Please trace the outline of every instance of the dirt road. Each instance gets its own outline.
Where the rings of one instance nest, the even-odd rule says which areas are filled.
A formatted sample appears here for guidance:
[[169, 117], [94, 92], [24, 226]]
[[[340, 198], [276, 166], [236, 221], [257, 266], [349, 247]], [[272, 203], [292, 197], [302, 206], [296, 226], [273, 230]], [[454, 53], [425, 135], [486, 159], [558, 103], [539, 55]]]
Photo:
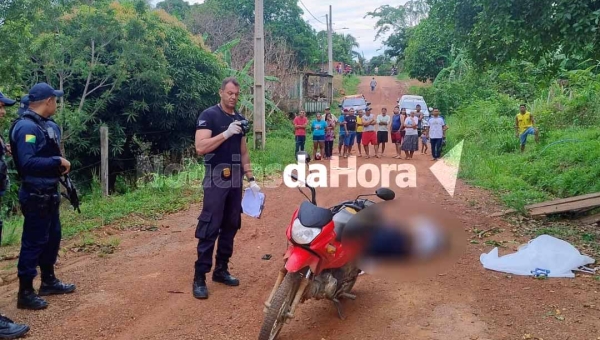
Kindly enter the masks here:
[[[256, 339], [262, 320], [262, 306], [274, 282], [286, 244], [285, 229], [293, 210], [303, 199], [296, 190], [282, 186], [264, 189], [268, 207], [260, 220], [244, 217], [243, 226], [238, 235], [231, 270], [241, 281], [241, 287], [231, 288], [209, 282], [210, 299], [202, 301], [192, 298], [191, 291], [196, 242], [194, 232], [200, 207], [196, 206], [160, 221], [158, 230], [118, 232], [122, 241], [117, 252], [107, 256], [68, 254], [62, 257], [59, 273], [62, 280], [77, 283], [78, 291], [70, 296], [49, 298], [50, 308], [36, 312], [16, 310], [17, 283], [3, 286], [0, 303], [2, 313], [33, 326], [28, 339], [120, 339]], [[346, 321], [339, 320], [332, 304], [326, 301], [312, 301], [299, 306], [296, 319], [284, 327], [280, 339], [425, 339], [463, 340], [468, 339], [524, 339], [527, 335], [547, 339], [597, 339], [600, 335], [599, 283], [588, 277], [545, 281], [509, 276], [484, 270], [479, 261], [480, 254], [490, 250], [483, 239], [477, 244], [469, 244], [465, 254], [454, 267], [432, 278], [410, 283], [389, 282], [367, 275], [361, 277], [355, 288], [358, 299], [345, 304]], [[490, 238], [497, 241], [515, 240], [510, 231], [515, 227], [485, 216], [499, 210], [488, 194], [458, 182], [454, 198], [450, 197], [429, 171], [430, 157], [417, 154], [412, 161], [418, 169], [418, 188], [395, 190], [404, 197], [418, 197], [431, 203], [432, 209], [444, 209], [455, 214], [464, 222], [465, 229], [477, 228], [481, 230], [496, 226], [505, 231]], [[377, 77], [379, 85], [375, 93], [370, 94], [369, 78], [363, 79], [360, 88], [378, 113], [383, 105], [391, 112], [398, 97], [406, 90], [406, 86], [389, 77]], [[341, 187], [334, 190], [318, 190], [320, 204], [328, 205], [369, 190]], [[373, 163], [392, 162], [392, 147], [389, 143], [384, 159], [357, 159], [359, 164], [369, 161]], [[522, 240], [508, 244], [508, 251], [513, 251]], [[273, 254], [271, 261], [260, 260], [264, 254]]]

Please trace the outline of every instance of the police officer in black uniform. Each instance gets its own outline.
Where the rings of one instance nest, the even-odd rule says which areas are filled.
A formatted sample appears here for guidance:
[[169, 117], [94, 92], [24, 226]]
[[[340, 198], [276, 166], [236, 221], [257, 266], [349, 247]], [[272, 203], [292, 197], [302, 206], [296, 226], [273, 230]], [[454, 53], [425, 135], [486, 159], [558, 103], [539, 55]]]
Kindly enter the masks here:
[[228, 272], [228, 263], [233, 251], [234, 238], [241, 225], [241, 209], [243, 178], [245, 174], [254, 195], [258, 194], [260, 189], [253, 177], [245, 136], [247, 124], [243, 116], [235, 110], [240, 92], [240, 86], [234, 78], [227, 78], [223, 82], [219, 92], [221, 99], [220, 103], [205, 110], [198, 117], [195, 139], [195, 146], [198, 155], [204, 155], [206, 171], [203, 182], [204, 200], [195, 235], [199, 240], [197, 249], [198, 257], [195, 263], [195, 273], [193, 287], [193, 296], [199, 299], [208, 299], [208, 290], [206, 284], [206, 275], [212, 268], [212, 258], [216, 240], [219, 239], [216, 254], [216, 265], [211, 280], [231, 286], [238, 286], [240, 281]]
[[[24, 218], [21, 250], [18, 263], [18, 274], [20, 282], [17, 307], [21, 309], [43, 309], [49, 305], [41, 296], [70, 293], [75, 290], [75, 285], [63, 283], [56, 278], [54, 271], [61, 240], [61, 227], [59, 213], [60, 195], [58, 186], [61, 175], [69, 173], [71, 164], [60, 155], [60, 128], [50, 117], [55, 114], [57, 107], [57, 98], [63, 96], [64, 92], [55, 90], [47, 83], [39, 83], [32, 87], [29, 93], [29, 102], [27, 110], [13, 124], [9, 133], [13, 157], [21, 180], [19, 199]], [[38, 264], [41, 272], [41, 284], [38, 296], [33, 287], [33, 281], [37, 274]]]
[[[0, 316], [0, 339], [15, 339], [24, 336], [30, 329], [28, 325], [14, 323], [12, 320], [4, 316]], [[4, 159], [4, 155], [7, 150], [7, 147], [3, 139], [0, 136], [0, 197], [3, 196], [8, 189], [8, 169]], [[0, 119], [3, 119], [6, 114], [5, 106], [13, 106], [17, 101], [5, 97], [0, 91]], [[0, 245], [2, 241], [1, 227], [2, 229], [2, 221], [0, 221]]]

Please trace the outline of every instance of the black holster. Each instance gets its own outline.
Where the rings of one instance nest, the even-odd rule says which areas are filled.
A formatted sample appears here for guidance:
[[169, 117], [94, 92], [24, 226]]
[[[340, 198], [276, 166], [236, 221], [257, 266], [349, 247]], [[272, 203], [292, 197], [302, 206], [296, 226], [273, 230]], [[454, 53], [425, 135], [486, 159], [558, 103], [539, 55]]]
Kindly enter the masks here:
[[22, 206], [22, 210], [24, 214], [36, 212], [40, 214], [41, 217], [47, 217], [51, 215], [54, 211], [58, 209], [60, 202], [60, 197], [57, 193], [47, 194], [29, 193], [28, 197], [26, 201]]

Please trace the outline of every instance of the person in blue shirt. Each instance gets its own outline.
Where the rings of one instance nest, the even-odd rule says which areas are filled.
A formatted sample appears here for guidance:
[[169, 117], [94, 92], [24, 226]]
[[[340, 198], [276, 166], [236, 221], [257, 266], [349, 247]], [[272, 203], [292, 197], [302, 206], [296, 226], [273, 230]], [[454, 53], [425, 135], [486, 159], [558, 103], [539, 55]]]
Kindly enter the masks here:
[[313, 137], [313, 151], [314, 159], [319, 160], [321, 156], [325, 154], [324, 150], [325, 138], [327, 123], [322, 117], [321, 113], [316, 113], [316, 119], [312, 121], [311, 126]]
[[[29, 332], [30, 328], [28, 325], [22, 324], [18, 324], [6, 317], [0, 315], [0, 339], [13, 339], [22, 337]], [[2, 143], [0, 152], [2, 153], [0, 160], [1, 168], [0, 172], [2, 175], [2, 181], [0, 181], [0, 197], [2, 197], [8, 189], [8, 170], [4, 158], [4, 153], [7, 151], [5, 141], [0, 138], [1, 143]], [[6, 114], [6, 110], [5, 107], [14, 105], [16, 101], [6, 97], [0, 91], [0, 119], [3, 119]], [[0, 221], [0, 245], [2, 241], [1, 227], [2, 229], [2, 221]]]
[[[61, 228], [59, 212], [60, 199], [59, 184], [60, 177], [70, 171], [71, 163], [60, 155], [60, 128], [51, 118], [57, 110], [57, 98], [63, 96], [64, 92], [55, 90], [47, 83], [38, 83], [31, 88], [28, 96], [29, 104], [23, 115], [14, 122], [9, 133], [13, 158], [21, 181], [19, 200], [24, 219], [21, 247], [18, 264], [19, 290], [17, 304], [18, 309], [45, 309], [49, 305], [41, 296], [72, 293], [76, 285], [63, 283], [56, 278], [54, 271], [61, 240]], [[33, 281], [37, 274], [38, 264], [41, 272], [41, 284], [38, 295], [33, 287]]]

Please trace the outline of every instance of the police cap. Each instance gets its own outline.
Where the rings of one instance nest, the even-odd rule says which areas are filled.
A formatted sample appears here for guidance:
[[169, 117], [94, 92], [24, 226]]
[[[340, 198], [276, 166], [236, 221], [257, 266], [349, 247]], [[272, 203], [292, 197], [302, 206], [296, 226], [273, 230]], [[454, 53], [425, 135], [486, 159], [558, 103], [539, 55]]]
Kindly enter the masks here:
[[34, 102], [46, 99], [52, 97], [62, 97], [65, 93], [62, 91], [56, 90], [46, 83], [38, 83], [31, 88], [29, 92], [29, 101]]
[[26, 95], [22, 98], [21, 97], [20, 105], [17, 113], [20, 115], [24, 114], [28, 109], [29, 105], [29, 97], [30, 96]]
[[11, 106], [15, 104], [16, 102], [16, 101], [6, 97], [5, 95], [0, 92], [0, 102], [4, 103], [7, 106]]

